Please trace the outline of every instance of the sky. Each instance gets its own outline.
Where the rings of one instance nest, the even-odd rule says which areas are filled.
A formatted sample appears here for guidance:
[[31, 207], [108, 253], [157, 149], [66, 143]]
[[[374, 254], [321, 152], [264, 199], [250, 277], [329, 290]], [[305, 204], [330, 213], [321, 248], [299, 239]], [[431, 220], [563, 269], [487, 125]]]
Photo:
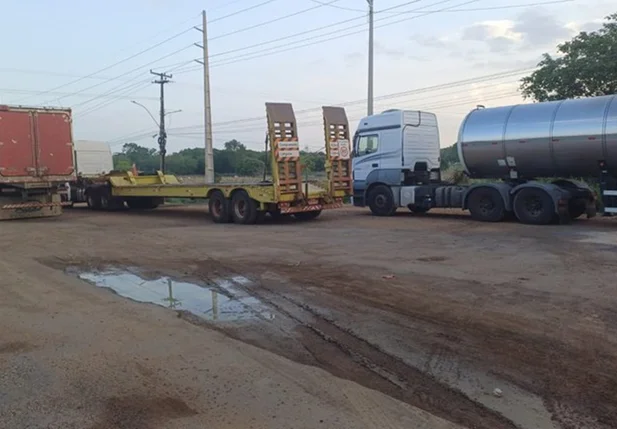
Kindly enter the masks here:
[[[132, 142], [155, 149], [157, 126], [146, 110], [158, 118], [159, 88], [149, 70], [172, 73], [172, 82], [165, 86], [166, 110], [171, 113], [166, 117], [168, 132], [168, 153], [204, 145], [203, 68], [194, 60], [202, 57], [201, 33], [193, 28], [201, 25], [201, 9], [207, 10], [214, 147], [222, 147], [225, 141], [236, 139], [253, 149], [262, 149], [266, 129], [265, 102], [290, 102], [295, 107], [300, 145], [316, 152], [324, 146], [321, 113], [322, 105], [344, 105], [352, 130], [366, 113], [368, 32], [367, 4], [365, 0], [181, 0], [174, 1], [150, 0], [91, 2], [80, 0], [24, 0], [18, 1], [0, 0], [3, 6], [0, 23], [5, 39], [0, 50], [0, 103], [72, 107], [74, 139], [109, 141], [114, 151], [121, 151], [123, 143]], [[477, 105], [494, 106], [525, 102], [518, 93], [519, 79], [531, 72], [544, 52], [554, 53], [556, 45], [583, 31], [599, 29], [605, 16], [617, 12], [617, 5], [611, 0], [375, 0], [375, 74], [374, 79], [375, 113], [391, 108], [432, 111], [438, 115], [442, 148], [454, 144], [462, 118]]]

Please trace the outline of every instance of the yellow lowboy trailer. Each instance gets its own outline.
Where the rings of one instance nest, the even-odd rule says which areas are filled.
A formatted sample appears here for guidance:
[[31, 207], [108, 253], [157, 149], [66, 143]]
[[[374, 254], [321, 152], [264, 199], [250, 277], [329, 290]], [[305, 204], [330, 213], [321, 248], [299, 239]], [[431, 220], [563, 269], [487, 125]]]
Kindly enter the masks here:
[[327, 185], [323, 187], [303, 180], [299, 143], [295, 116], [291, 103], [266, 103], [268, 129], [269, 159], [273, 180], [251, 183], [182, 184], [174, 175], [166, 175], [159, 172], [155, 175], [137, 176], [129, 172], [108, 175], [86, 189], [86, 197], [89, 207], [96, 210], [119, 210], [126, 206], [130, 209], [154, 209], [164, 202], [165, 198], [209, 199], [209, 211], [215, 223], [255, 224], [268, 213], [273, 216], [292, 215], [301, 220], [315, 219], [323, 209], [342, 208], [344, 199], [352, 194], [351, 165], [351, 151], [348, 122], [344, 109], [336, 107], [323, 107], [324, 131], [326, 154]]

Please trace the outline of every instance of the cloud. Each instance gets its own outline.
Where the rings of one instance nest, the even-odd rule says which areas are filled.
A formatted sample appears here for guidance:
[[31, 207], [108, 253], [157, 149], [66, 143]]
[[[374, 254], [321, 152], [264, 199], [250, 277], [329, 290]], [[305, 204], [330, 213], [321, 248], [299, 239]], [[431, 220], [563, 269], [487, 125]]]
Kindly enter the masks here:
[[558, 43], [573, 36], [575, 32], [571, 24], [561, 23], [551, 14], [539, 9], [531, 9], [523, 12], [514, 20], [483, 21], [475, 23], [463, 29], [460, 38], [464, 41], [470, 41], [485, 44], [489, 51], [493, 53], [510, 53], [515, 50], [541, 50]]
[[374, 41], [374, 51], [376, 55], [381, 55], [389, 57], [396, 59], [399, 59], [405, 55], [404, 51], [400, 49], [388, 46], [387, 44], [384, 44], [379, 41]]
[[363, 53], [357, 52], [353, 52], [351, 53], [345, 54], [343, 58], [346, 66], [349, 67], [355, 67], [359, 65], [361, 63], [365, 61], [365, 56]]

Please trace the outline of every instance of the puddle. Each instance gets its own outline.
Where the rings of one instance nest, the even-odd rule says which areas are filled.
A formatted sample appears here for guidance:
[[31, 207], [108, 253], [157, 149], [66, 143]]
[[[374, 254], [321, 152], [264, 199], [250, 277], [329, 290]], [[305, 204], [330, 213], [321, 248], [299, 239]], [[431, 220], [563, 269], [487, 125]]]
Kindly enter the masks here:
[[232, 321], [242, 321], [258, 319], [273, 319], [274, 315], [262, 302], [234, 286], [234, 282], [243, 285], [250, 283], [248, 279], [241, 277], [216, 281], [216, 285], [202, 285], [174, 280], [168, 277], [162, 277], [152, 280], [143, 278], [129, 271], [117, 269], [110, 269], [105, 271], [85, 272], [78, 274], [79, 278], [97, 286], [111, 289], [119, 295], [140, 302], [152, 303], [175, 310], [184, 310], [206, 320], [223, 322]]

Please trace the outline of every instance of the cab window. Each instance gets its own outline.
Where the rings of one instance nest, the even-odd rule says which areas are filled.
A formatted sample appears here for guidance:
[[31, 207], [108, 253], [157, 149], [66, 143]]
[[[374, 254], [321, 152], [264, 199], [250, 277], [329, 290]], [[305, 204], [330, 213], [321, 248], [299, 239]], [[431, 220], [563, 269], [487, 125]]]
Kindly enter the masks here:
[[357, 145], [356, 150], [357, 155], [360, 156], [371, 154], [377, 152], [379, 143], [378, 135], [366, 135], [364, 136], [360, 136], [357, 141]]

